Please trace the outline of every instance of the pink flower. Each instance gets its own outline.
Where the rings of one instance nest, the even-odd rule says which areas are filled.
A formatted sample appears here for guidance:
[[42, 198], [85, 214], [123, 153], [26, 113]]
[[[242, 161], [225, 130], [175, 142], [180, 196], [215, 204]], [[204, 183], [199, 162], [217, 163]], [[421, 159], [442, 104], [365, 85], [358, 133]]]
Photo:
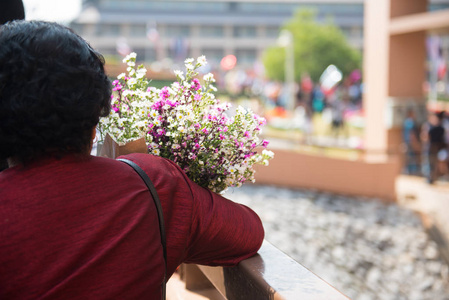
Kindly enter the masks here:
[[201, 87], [199, 80], [196, 78], [195, 77], [192, 81], [192, 83], [191, 87], [196, 91], [200, 89]]
[[262, 142], [262, 146], [265, 148], [268, 146], [269, 142], [270, 141], [264, 140]]
[[163, 99], [167, 99], [170, 95], [168, 88], [168, 86], [167, 88], [166, 86], [162, 88], [160, 93], [159, 96]]

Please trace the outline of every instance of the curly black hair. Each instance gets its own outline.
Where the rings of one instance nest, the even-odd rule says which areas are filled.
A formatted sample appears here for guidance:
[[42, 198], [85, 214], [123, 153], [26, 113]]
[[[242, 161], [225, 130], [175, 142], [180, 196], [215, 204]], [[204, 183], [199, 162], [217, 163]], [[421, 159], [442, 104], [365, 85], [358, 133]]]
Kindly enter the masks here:
[[26, 163], [48, 155], [56, 154], [60, 156], [69, 153], [84, 153], [91, 146], [91, 134], [100, 117], [108, 115], [110, 108], [111, 84], [104, 71], [104, 58], [90, 47], [88, 43], [70, 29], [56, 23], [37, 21], [12, 21], [0, 27], [0, 159], [12, 157], [22, 163]]

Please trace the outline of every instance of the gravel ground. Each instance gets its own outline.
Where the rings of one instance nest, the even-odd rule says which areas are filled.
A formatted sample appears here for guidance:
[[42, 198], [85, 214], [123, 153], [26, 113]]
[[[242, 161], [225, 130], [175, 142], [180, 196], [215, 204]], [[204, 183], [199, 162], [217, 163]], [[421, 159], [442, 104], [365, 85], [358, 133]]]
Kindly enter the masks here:
[[249, 206], [257, 212], [263, 221], [267, 240], [284, 252], [354, 300], [366, 300], [370, 299], [393, 300], [440, 300], [449, 299], [449, 267], [440, 257], [437, 246], [427, 235], [418, 216], [411, 211], [393, 204], [387, 205], [375, 199], [348, 197], [308, 190], [292, 190], [266, 186], [247, 185], [237, 189], [228, 190], [225, 197]]

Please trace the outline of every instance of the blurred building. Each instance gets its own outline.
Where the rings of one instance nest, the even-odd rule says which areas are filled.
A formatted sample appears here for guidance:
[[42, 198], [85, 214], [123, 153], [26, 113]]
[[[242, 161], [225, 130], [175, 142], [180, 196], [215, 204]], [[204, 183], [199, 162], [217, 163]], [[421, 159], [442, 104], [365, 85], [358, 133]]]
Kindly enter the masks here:
[[258, 58], [267, 47], [276, 43], [280, 28], [284, 22], [291, 18], [295, 10], [301, 8], [316, 9], [318, 21], [323, 22], [330, 19], [340, 28], [354, 47], [362, 50], [363, 40], [363, 0], [303, 0], [257, 1], [250, 0], [236, 1], [207, 1], [121, 0], [84, 0], [82, 12], [71, 24], [72, 28], [89, 41], [92, 45], [106, 55], [117, 55], [117, 50], [125, 51], [131, 48], [141, 59], [152, 61], [166, 57], [174, 59], [183, 59], [187, 56], [194, 57], [204, 54], [212, 62], [219, 62], [224, 55], [232, 54], [236, 56], [239, 64], [250, 65]]
[[[71, 22], [70, 26], [104, 54], [108, 56], [131, 50], [137, 53], [140, 60], [153, 61], [168, 57], [174, 60], [182, 60], [186, 57], [195, 57], [204, 54], [212, 64], [220, 61], [225, 55], [232, 54], [236, 56], [239, 65], [252, 65], [267, 47], [277, 42], [280, 27], [290, 18], [297, 9], [303, 8], [314, 9], [317, 13], [317, 22], [332, 20], [342, 31], [351, 45], [363, 51], [363, 0], [280, 0], [276, 1], [252, 0], [228, 1], [217, 0], [211, 1], [198, 0], [194, 1], [179, 0], [175, 1], [155, 0], [84, 0], [82, 10], [79, 16]], [[449, 8], [449, 0], [432, 0], [429, 5], [429, 10]]]

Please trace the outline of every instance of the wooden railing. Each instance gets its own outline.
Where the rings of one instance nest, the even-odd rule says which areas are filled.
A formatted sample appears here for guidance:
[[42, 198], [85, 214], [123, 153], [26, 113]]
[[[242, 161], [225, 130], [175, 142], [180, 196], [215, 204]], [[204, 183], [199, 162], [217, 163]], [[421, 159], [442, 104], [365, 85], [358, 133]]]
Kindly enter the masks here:
[[214, 287], [225, 299], [238, 300], [262, 300], [267, 299], [278, 300], [276, 299], [295, 300], [301, 299], [308, 300], [331, 300], [350, 299], [313, 273], [292, 259], [269, 243], [265, 240], [257, 255], [241, 262], [237, 267], [212, 267], [196, 265], [183, 265], [181, 268], [181, 278], [185, 283], [186, 289], [193, 290], [197, 290], [203, 288]]

